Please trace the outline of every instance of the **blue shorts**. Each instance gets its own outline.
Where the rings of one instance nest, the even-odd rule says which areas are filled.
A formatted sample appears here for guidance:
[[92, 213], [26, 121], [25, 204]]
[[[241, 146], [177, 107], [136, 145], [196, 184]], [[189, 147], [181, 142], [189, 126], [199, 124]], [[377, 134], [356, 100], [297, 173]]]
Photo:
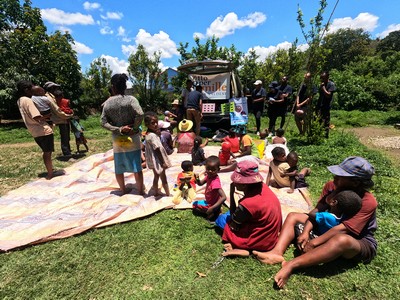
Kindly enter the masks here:
[[114, 160], [115, 174], [122, 174], [125, 172], [136, 173], [142, 171], [141, 160], [141, 149], [133, 151], [128, 152], [114, 153]]

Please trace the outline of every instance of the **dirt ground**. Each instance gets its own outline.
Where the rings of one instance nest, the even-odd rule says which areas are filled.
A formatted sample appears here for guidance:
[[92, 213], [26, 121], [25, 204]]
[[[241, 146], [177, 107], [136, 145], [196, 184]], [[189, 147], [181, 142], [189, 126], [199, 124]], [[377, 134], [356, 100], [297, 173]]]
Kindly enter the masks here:
[[355, 133], [356, 136], [358, 136], [361, 142], [368, 147], [378, 150], [380, 150], [388, 156], [394, 164], [400, 167], [400, 130], [393, 127], [364, 127], [360, 128], [353, 128], [349, 130]]

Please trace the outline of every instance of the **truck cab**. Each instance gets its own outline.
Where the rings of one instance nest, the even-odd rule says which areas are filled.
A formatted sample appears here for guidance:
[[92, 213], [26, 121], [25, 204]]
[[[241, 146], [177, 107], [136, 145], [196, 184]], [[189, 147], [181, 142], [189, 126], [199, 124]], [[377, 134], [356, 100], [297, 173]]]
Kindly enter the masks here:
[[202, 125], [210, 127], [229, 128], [230, 124], [229, 99], [242, 97], [243, 93], [241, 83], [233, 63], [229, 61], [219, 60], [207, 60], [203, 61], [190, 61], [178, 67], [178, 71], [186, 73], [195, 85], [201, 85], [203, 89], [203, 116]]

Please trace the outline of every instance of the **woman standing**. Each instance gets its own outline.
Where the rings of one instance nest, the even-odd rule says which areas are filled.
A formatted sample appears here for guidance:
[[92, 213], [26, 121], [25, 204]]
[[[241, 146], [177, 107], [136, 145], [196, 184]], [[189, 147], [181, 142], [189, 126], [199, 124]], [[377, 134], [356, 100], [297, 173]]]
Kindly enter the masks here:
[[125, 185], [124, 172], [134, 172], [138, 193], [144, 195], [143, 176], [141, 162], [141, 144], [139, 127], [143, 118], [143, 111], [137, 99], [133, 96], [125, 95], [127, 75], [123, 74], [116, 74], [112, 76], [111, 81], [113, 96], [108, 99], [104, 105], [101, 117], [101, 125], [112, 132], [114, 157], [115, 175], [121, 191], [123, 195], [129, 192]]

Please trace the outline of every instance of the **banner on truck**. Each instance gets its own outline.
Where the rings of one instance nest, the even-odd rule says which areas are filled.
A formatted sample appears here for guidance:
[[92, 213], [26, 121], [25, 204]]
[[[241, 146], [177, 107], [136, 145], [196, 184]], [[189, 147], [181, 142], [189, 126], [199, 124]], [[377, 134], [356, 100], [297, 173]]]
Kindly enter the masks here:
[[189, 76], [193, 82], [195, 86], [197, 85], [201, 85], [203, 89], [203, 94], [205, 99], [230, 99], [230, 73], [220, 73], [222, 74], [210, 75], [197, 75], [193, 74]]
[[240, 98], [233, 98], [229, 100], [230, 108], [230, 116], [231, 124], [232, 126], [237, 125], [244, 125], [248, 123], [248, 112], [247, 99], [246, 97], [242, 97]]

